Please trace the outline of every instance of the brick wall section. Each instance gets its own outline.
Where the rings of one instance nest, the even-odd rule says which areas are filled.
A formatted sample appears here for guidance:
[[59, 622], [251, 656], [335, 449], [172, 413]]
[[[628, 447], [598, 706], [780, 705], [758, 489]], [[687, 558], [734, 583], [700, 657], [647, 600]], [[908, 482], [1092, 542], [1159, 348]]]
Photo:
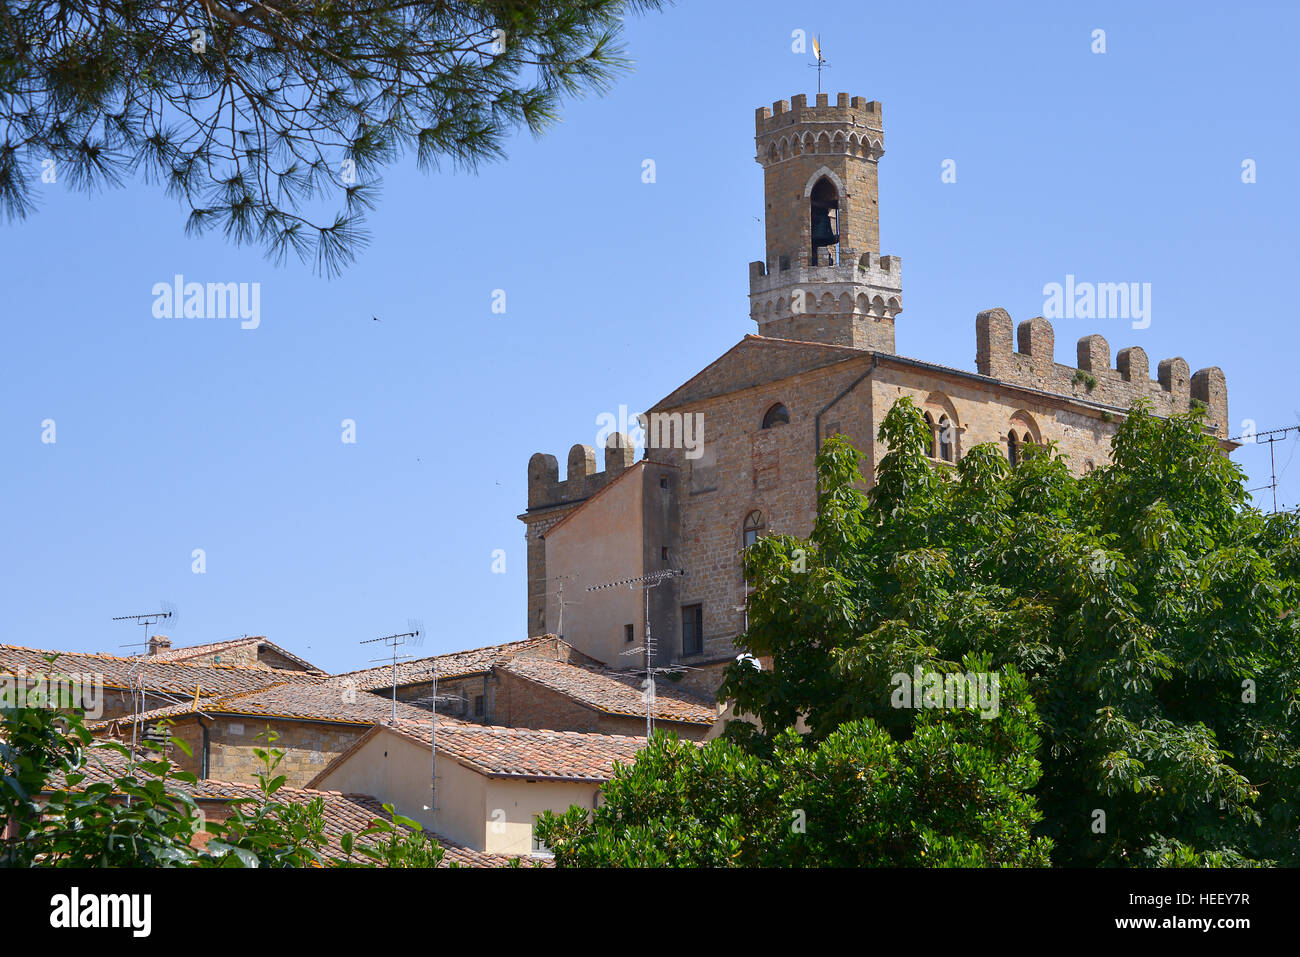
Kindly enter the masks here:
[[281, 670], [300, 671], [306, 670], [301, 664], [280, 654], [271, 648], [267, 647], [261, 649], [258, 655], [258, 660], [264, 665], [268, 667]]
[[[348, 725], [254, 716], [217, 716], [202, 721], [208, 726], [208, 758], [207, 779], [256, 784], [258, 775], [266, 768], [253, 750], [267, 747], [266, 741], [257, 737], [269, 727], [280, 736], [272, 746], [285, 751], [284, 759], [274, 773], [286, 775], [288, 786], [303, 787], [331, 761], [350, 746], [369, 729], [370, 725]], [[198, 716], [188, 716], [174, 720], [167, 735], [185, 740], [192, 754], [187, 756], [183, 750], [174, 746], [169, 749], [168, 758], [176, 768], [202, 776], [203, 748], [203, 731]], [[129, 741], [130, 729], [128, 725], [122, 738]]]
[[588, 732], [601, 731], [598, 713], [550, 689], [503, 671], [497, 671], [495, 676], [498, 682], [495, 700], [494, 723], [512, 727]]
[[[254, 753], [254, 748], [265, 748], [267, 744], [256, 736], [269, 727], [279, 735], [273, 746], [286, 752], [277, 772], [286, 775], [289, 786], [303, 787], [331, 761], [350, 746], [369, 729], [369, 725], [341, 725], [270, 718], [218, 718], [210, 732], [209, 777], [218, 780], [255, 783], [264, 766]], [[242, 724], [242, 734], [236, 727]]]
[[[504, 671], [497, 671], [498, 683], [493, 724], [509, 727], [610, 734], [645, 735], [645, 720], [643, 716], [613, 715], [590, 708], [548, 688]], [[700, 740], [709, 731], [707, 727], [656, 720], [655, 727], [674, 731], [681, 739]]]

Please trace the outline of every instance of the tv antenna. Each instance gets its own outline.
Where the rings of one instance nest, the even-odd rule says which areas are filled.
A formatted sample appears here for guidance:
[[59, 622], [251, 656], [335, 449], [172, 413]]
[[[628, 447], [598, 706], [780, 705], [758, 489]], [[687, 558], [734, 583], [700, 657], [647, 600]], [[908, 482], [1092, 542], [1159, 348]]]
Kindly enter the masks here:
[[1276, 514], [1279, 510], [1277, 498], [1278, 484], [1278, 477], [1275, 459], [1275, 444], [1286, 439], [1288, 433], [1300, 431], [1300, 424], [1250, 434], [1246, 433], [1232, 438], [1227, 441], [1236, 441], [1244, 439], [1250, 439], [1254, 445], [1268, 443], [1270, 456], [1270, 483], [1251, 489], [1247, 489], [1248, 493], [1269, 489], [1272, 493], [1273, 505], [1272, 511]]
[[160, 602], [161, 611], [151, 613], [135, 615], [114, 616], [111, 621], [133, 621], [144, 628], [144, 642], [123, 644], [118, 647], [139, 647], [142, 643], [147, 653], [149, 641], [148, 633], [150, 628], [162, 621], [175, 618], [177, 614], [175, 606], [168, 602]]
[[375, 662], [391, 661], [392, 669], [392, 720], [395, 724], [397, 718], [397, 669], [398, 661], [410, 659], [414, 656], [398, 653], [407, 643], [417, 647], [423, 643], [424, 633], [423, 626], [416, 620], [408, 618], [408, 627], [412, 629], [407, 632], [361, 641], [360, 644], [365, 645], [377, 643], [384, 643], [392, 649], [392, 654], [383, 658], [370, 659]]
[[818, 94], [822, 93], [822, 69], [831, 67], [825, 59], [820, 48], [819, 37], [813, 37], [813, 47], [816, 59], [815, 63], [809, 64], [810, 67], [816, 67], [818, 74]]
[[654, 663], [657, 656], [657, 644], [651, 628], [650, 613], [650, 591], [667, 581], [685, 574], [681, 569], [665, 569], [645, 575], [618, 580], [588, 587], [588, 592], [625, 586], [631, 589], [642, 588], [644, 595], [644, 646], [624, 651], [623, 655], [644, 653], [646, 681], [643, 687], [643, 697], [646, 703], [647, 739], [653, 731], [653, 708], [655, 696], [655, 673], [680, 670], [681, 666], [657, 667]]
[[[141, 716], [146, 709], [145, 698], [147, 691], [144, 670], [150, 648], [148, 633], [150, 628], [164, 621], [175, 619], [177, 615], [177, 608], [172, 602], [161, 601], [159, 612], [111, 617], [111, 621], [131, 621], [144, 628], [144, 641], [118, 646], [124, 648], [143, 647], [144, 651], [127, 672], [128, 688], [132, 705], [132, 736], [128, 772], [133, 768], [137, 749], [137, 735], [142, 737]], [[130, 804], [129, 794], [126, 803]]]
[[555, 581], [559, 583], [556, 595], [559, 608], [559, 613], [557, 625], [557, 636], [562, 640], [564, 635], [563, 626], [564, 610], [567, 605], [580, 605], [582, 602], [566, 601], [564, 597], [564, 581], [571, 580], [581, 577], [576, 575], [570, 575], [568, 576], [556, 576], [546, 579], [546, 581]]
[[431, 693], [429, 698], [431, 715], [431, 793], [430, 804], [422, 808], [436, 815], [436, 734], [437, 704], [442, 701], [466, 701], [464, 697], [458, 694], [439, 697], [437, 693], [437, 670], [436, 665], [423, 674], [430, 676], [431, 686]]

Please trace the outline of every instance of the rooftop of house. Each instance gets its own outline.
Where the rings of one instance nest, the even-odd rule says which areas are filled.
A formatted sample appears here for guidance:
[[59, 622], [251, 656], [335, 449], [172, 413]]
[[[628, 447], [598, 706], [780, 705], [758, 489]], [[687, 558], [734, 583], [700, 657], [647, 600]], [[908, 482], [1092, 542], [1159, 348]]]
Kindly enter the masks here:
[[[631, 763], [646, 741], [644, 737], [464, 724], [445, 724], [440, 716], [436, 732], [437, 754], [450, 756], [463, 765], [488, 777], [573, 782], [605, 783], [612, 776], [615, 762]], [[429, 722], [400, 721], [396, 724], [377, 725], [339, 756], [308, 784], [319, 785], [373, 737], [383, 734], [400, 735], [426, 748], [433, 747], [433, 729]]]
[[[644, 718], [647, 710], [643, 687], [644, 678], [638, 674], [611, 672], [592, 666], [579, 665], [533, 657], [514, 657], [497, 665], [504, 671], [545, 687], [588, 707], [607, 714]], [[673, 685], [670, 679], [662, 678], [656, 681], [652, 712], [656, 720], [696, 725], [711, 726], [716, 719], [718, 710], [715, 704], [704, 697]]]
[[[275, 799], [287, 803], [304, 804], [320, 797], [324, 807], [324, 829], [329, 855], [342, 856], [341, 838], [346, 833], [357, 835], [378, 818], [388, 818], [381, 802], [372, 796], [284, 786], [275, 792]], [[204, 780], [192, 784], [169, 777], [168, 790], [190, 795], [199, 804], [223, 804], [242, 799], [260, 802], [264, 799], [260, 788], [253, 784]], [[110, 783], [127, 773], [127, 758], [117, 751], [97, 748], [92, 750], [90, 759], [81, 770], [86, 776], [73, 790], [79, 790], [96, 783]], [[511, 856], [477, 851], [437, 834], [430, 834], [446, 852], [441, 866], [498, 867], [509, 866]], [[66, 783], [61, 774], [55, 774], [46, 793], [66, 789]], [[137, 777], [152, 777], [137, 768]]]
[[[430, 682], [435, 671], [439, 680], [485, 673], [500, 661], [528, 652], [541, 650], [558, 640], [553, 636], [539, 636], [524, 640], [397, 662], [396, 671], [396, 682], [400, 686]], [[328, 681], [335, 684], [350, 684], [355, 687], [368, 689], [390, 687], [394, 679], [394, 668], [390, 664], [333, 675]]]
[[205, 696], [243, 693], [286, 682], [309, 684], [322, 681], [318, 675], [295, 671], [163, 661], [145, 656], [127, 657], [97, 653], [53, 651], [3, 644], [0, 648], [0, 675], [16, 676], [21, 673], [29, 676], [49, 674], [98, 678], [106, 688], [125, 689], [142, 683], [148, 691], [167, 692], [193, 697], [197, 692]]
[[[251, 645], [261, 648], [268, 648], [277, 654], [298, 665], [302, 670], [324, 676], [326, 672], [262, 636], [247, 636], [238, 638], [184, 647], [152, 646], [148, 655], [150, 661], [179, 663], [235, 651]], [[270, 666], [259, 661], [254, 666], [231, 661], [231, 667], [253, 667], [268, 670]]]
[[[193, 714], [242, 716], [306, 720], [352, 725], [372, 725], [392, 720], [394, 701], [375, 694], [323, 683], [284, 682], [272, 687], [162, 707], [139, 713], [138, 720], [146, 723], [170, 718], [174, 719]], [[398, 700], [396, 704], [397, 717], [411, 721], [429, 721], [430, 712]], [[133, 718], [127, 717], [88, 723], [90, 731], [111, 730], [131, 724]], [[439, 717], [440, 721], [460, 723], [454, 719]]]

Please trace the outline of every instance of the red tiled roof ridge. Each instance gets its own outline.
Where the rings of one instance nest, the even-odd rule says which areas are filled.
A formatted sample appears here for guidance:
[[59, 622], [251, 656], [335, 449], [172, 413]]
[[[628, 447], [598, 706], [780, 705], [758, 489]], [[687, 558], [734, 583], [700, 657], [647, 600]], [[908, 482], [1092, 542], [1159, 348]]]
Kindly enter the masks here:
[[[234, 648], [251, 643], [266, 644], [279, 653], [312, 671], [328, 678], [328, 674], [313, 664], [274, 642], [264, 635], [242, 637], [165, 649], [156, 653], [152, 653], [146, 657], [157, 661], [171, 663], [185, 663], [195, 657], [200, 657], [220, 649]], [[293, 669], [280, 669], [258, 662], [259, 668], [274, 671], [284, 671], [296, 673]], [[232, 665], [231, 667], [250, 667], [246, 665]]]
[[[99, 652], [75, 651], [62, 651], [11, 644], [0, 642], [0, 651], [9, 650], [30, 652], [41, 655], [55, 655], [61, 658], [74, 656], [103, 659], [115, 662], [131, 662], [148, 664], [151, 660], [156, 664], [210, 669], [234, 672], [264, 671], [276, 674], [296, 675], [300, 678], [321, 681], [329, 677], [328, 675], [314, 675], [289, 669], [279, 669], [267, 667], [263, 669], [251, 669], [246, 666], [219, 664], [192, 664], [186, 661], [164, 660], [148, 655], [122, 656]], [[0, 673], [5, 673], [4, 666], [0, 664]], [[58, 667], [57, 660], [52, 667]]]
[[569, 730], [558, 730], [542, 728], [512, 727], [496, 725], [486, 725], [464, 724], [464, 725], [439, 728], [439, 733], [474, 735], [481, 734], [508, 736], [516, 735], [528, 737], [539, 736], [571, 738], [587, 740], [598, 739], [617, 742], [628, 741], [645, 741], [644, 736], [601, 732], [589, 732]]
[[[605, 690], [614, 690], [612, 686], [617, 685], [621, 694], [638, 694], [637, 690], [630, 682], [597, 667], [558, 661], [546, 661], [535, 659], [511, 659], [498, 664], [501, 669], [520, 678], [560, 694], [584, 706], [603, 713], [624, 717], [643, 716], [646, 710], [642, 707], [620, 709], [616, 703], [597, 700], [598, 689], [585, 694], [578, 689], [563, 686], [554, 680], [546, 680], [554, 676], [538, 672], [573, 669], [607, 684]], [[685, 724], [710, 725], [716, 720], [716, 707], [703, 696], [686, 689], [666, 685], [656, 694], [654, 713], [656, 720]], [[675, 710], [673, 706], [698, 709], [699, 713], [693, 716]]]
[[[449, 678], [489, 671], [500, 657], [512, 657], [530, 646], [558, 640], [558, 636], [548, 633], [510, 642], [436, 654], [407, 660], [398, 664], [399, 685], [417, 683], [410, 680], [412, 670], [436, 661], [479, 656], [487, 658], [481, 665], [477, 662], [470, 670], [439, 674], [438, 678]], [[332, 675], [323, 680], [333, 683], [356, 679], [362, 676], [383, 676], [386, 672], [391, 676], [392, 665], [378, 665]], [[431, 676], [424, 681], [432, 681]]]

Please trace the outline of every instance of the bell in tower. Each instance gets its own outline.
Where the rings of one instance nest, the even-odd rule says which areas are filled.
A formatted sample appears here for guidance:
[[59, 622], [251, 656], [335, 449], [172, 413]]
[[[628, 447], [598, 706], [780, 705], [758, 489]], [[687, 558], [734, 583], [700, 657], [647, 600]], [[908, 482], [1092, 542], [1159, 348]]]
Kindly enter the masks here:
[[[823, 247], [836, 246], [839, 242], [838, 219], [838, 196], [834, 186], [829, 180], [823, 177], [814, 187], [810, 197], [811, 219], [811, 246], [810, 265], [820, 265], [819, 249]], [[828, 265], [835, 265], [836, 258], [833, 251], [828, 254]]]

